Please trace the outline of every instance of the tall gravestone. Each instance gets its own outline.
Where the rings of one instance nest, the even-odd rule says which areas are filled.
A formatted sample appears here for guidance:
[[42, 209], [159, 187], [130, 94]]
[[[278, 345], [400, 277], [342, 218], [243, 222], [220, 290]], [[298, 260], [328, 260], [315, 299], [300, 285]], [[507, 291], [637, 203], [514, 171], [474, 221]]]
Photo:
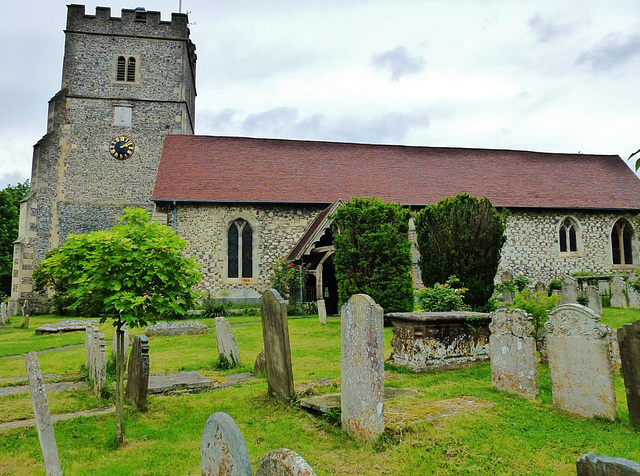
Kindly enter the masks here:
[[[502, 293], [504, 299], [504, 303], [507, 307], [514, 304], [514, 295], [513, 291], [506, 289]], [[506, 271], [501, 274], [501, 282], [504, 283], [513, 280], [513, 276], [511, 272]]]
[[498, 389], [530, 398], [536, 398], [538, 391], [537, 361], [536, 344], [534, 336], [535, 330], [532, 316], [519, 309], [501, 309], [494, 312], [489, 327], [491, 332], [489, 346], [489, 355], [491, 363], [492, 384]]
[[5, 324], [8, 320], [8, 306], [6, 302], [1, 302], [0, 305], [0, 324]]
[[201, 475], [206, 476], [252, 476], [252, 470], [249, 455], [241, 433], [233, 418], [223, 412], [217, 412], [210, 416], [204, 428], [201, 441]]
[[97, 328], [92, 325], [85, 327], [85, 366], [88, 371], [90, 376], [92, 376], [92, 366], [93, 342], [93, 334], [98, 332]]
[[623, 278], [619, 276], [614, 276], [611, 280], [611, 296], [610, 303], [612, 307], [623, 308], [627, 308], [627, 300], [624, 292], [625, 288], [625, 282]]
[[601, 316], [602, 312], [602, 302], [599, 290], [597, 286], [592, 285], [588, 285], [586, 290], [586, 294], [588, 301], [588, 307]]
[[312, 467], [299, 455], [290, 449], [284, 448], [280, 448], [269, 452], [264, 456], [260, 462], [255, 476], [315, 476], [316, 474]]
[[232, 331], [230, 322], [223, 317], [215, 317], [216, 338], [218, 353], [225, 356], [229, 362], [235, 365], [241, 365], [240, 351]]
[[627, 399], [627, 404], [631, 421], [636, 424], [640, 425], [640, 319], [632, 324], [626, 324], [617, 331], [620, 354]]
[[146, 411], [149, 380], [149, 352], [148, 337], [144, 335], [139, 335], [135, 337], [130, 356], [128, 367], [128, 378], [125, 393], [135, 407], [140, 411]]
[[613, 420], [617, 416], [616, 399], [612, 367], [607, 339], [607, 328], [599, 323], [600, 317], [590, 309], [578, 304], [571, 303], [558, 306], [551, 311], [549, 320], [545, 325], [547, 347], [554, 405], [571, 412], [588, 417], [596, 416]]
[[106, 385], [106, 344], [105, 337], [103, 333], [98, 332], [93, 334], [94, 346], [93, 353], [93, 388], [94, 392], [97, 396], [101, 396]]
[[374, 441], [384, 430], [384, 363], [383, 334], [383, 310], [369, 295], [355, 294], [341, 308], [341, 417], [342, 425], [350, 436], [363, 441]]
[[[123, 329], [124, 333], [124, 350], [123, 354], [126, 362], [128, 354], [129, 347], [130, 343], [130, 335], [128, 330], [126, 327]], [[112, 355], [115, 356], [117, 355], [118, 345], [117, 333], [114, 333], [114, 337], [112, 343]]]
[[563, 304], [572, 303], [578, 303], [578, 287], [577, 280], [570, 276], [565, 276], [562, 281], [562, 288], [561, 292]]
[[263, 337], [269, 393], [274, 397], [288, 400], [294, 396], [294, 388], [287, 315], [287, 304], [275, 289], [270, 289], [264, 293], [260, 299], [261, 314]]
[[52, 424], [44, 382], [37, 356], [35, 352], [29, 352], [26, 357], [26, 363], [27, 373], [37, 430], [42, 451], [46, 475], [62, 475], [59, 457]]
[[640, 464], [630, 460], [622, 458], [613, 458], [603, 455], [597, 456], [592, 452], [581, 456], [576, 462], [577, 476], [640, 476]]
[[321, 299], [317, 301], [318, 314], [319, 320], [322, 324], [326, 324], [327, 322], [327, 316], [326, 305], [325, 300]]

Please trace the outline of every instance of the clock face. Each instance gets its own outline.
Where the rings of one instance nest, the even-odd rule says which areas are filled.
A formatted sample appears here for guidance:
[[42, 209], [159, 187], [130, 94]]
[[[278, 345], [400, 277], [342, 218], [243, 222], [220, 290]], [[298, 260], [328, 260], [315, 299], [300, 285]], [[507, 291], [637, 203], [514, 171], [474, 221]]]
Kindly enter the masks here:
[[133, 155], [135, 148], [133, 141], [129, 138], [124, 136], [119, 136], [121, 137], [116, 137], [111, 141], [109, 150], [112, 156], [117, 159], [122, 160], [127, 159]]

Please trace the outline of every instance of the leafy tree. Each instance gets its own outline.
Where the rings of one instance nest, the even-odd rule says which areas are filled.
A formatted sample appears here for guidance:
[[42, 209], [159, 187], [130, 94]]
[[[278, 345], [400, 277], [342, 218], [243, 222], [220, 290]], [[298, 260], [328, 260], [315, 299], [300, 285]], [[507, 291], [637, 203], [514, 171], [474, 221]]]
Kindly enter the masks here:
[[19, 211], [20, 203], [29, 191], [29, 180], [14, 186], [9, 185], [0, 191], [0, 296], [5, 295], [9, 295], [11, 291], [11, 284], [13, 257], [13, 243], [17, 239], [18, 235]]
[[475, 310], [485, 309], [494, 289], [494, 279], [500, 258], [501, 248], [506, 240], [504, 217], [495, 209], [487, 198], [478, 199], [467, 194], [461, 194], [440, 201], [421, 210], [415, 217], [418, 247], [421, 255], [419, 263], [421, 270], [423, 283], [428, 287], [447, 281], [451, 275], [460, 279], [459, 286], [467, 289], [464, 298], [465, 303]]
[[633, 158], [634, 157], [636, 157], [635, 168], [636, 173], [640, 168], [640, 149], [635, 152], [631, 154], [627, 160], [629, 160]]
[[334, 261], [340, 304], [346, 302], [353, 294], [362, 293], [368, 294], [387, 312], [413, 310], [413, 288], [411, 274], [411, 245], [408, 239], [408, 222], [411, 211], [395, 203], [383, 203], [379, 198], [356, 198], [337, 209], [333, 217], [332, 228], [334, 236], [335, 252]]
[[70, 309], [88, 309], [101, 315], [101, 323], [110, 318], [116, 328], [119, 350], [117, 354], [116, 407], [117, 443], [123, 442], [122, 421], [124, 324], [133, 327], [143, 326], [159, 319], [185, 314], [195, 305], [198, 294], [193, 288], [201, 278], [197, 264], [181, 254], [187, 243], [167, 226], [151, 222], [146, 210], [127, 208], [119, 219], [123, 224], [114, 226], [111, 230], [97, 231], [88, 234], [70, 235], [64, 244], [49, 252], [34, 272], [34, 282], [38, 291], [50, 285], [63, 297]]

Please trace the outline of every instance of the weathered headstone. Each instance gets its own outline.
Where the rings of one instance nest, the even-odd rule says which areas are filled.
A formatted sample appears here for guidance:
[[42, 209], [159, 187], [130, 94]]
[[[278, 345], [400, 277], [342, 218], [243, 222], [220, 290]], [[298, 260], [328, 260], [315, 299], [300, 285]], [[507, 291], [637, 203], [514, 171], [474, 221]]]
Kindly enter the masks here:
[[22, 328], [27, 329], [29, 329], [30, 320], [30, 316], [31, 315], [28, 314], [24, 315], [24, 319], [23, 323]]
[[274, 397], [288, 400], [294, 396], [294, 388], [287, 317], [287, 304], [275, 289], [268, 289], [260, 299], [261, 314], [263, 337], [269, 392]]
[[218, 353], [225, 356], [230, 363], [234, 366], [236, 365], [240, 366], [241, 364], [240, 352], [231, 328], [231, 325], [228, 320], [223, 317], [215, 317], [216, 338]]
[[26, 357], [26, 364], [29, 387], [31, 395], [36, 425], [43, 456], [46, 475], [62, 475], [59, 457], [52, 424], [44, 382], [37, 356], [35, 352], [29, 352]]
[[241, 433], [233, 418], [223, 412], [217, 412], [210, 416], [204, 428], [201, 441], [201, 475], [206, 476], [252, 476], [252, 469], [248, 451]]
[[[126, 362], [127, 357], [130, 343], [130, 335], [128, 330], [125, 326], [124, 331], [124, 350], [123, 354]], [[117, 354], [118, 346], [118, 342], [117, 335], [114, 331], [114, 337], [112, 343], [112, 355], [115, 357]]]
[[93, 388], [94, 392], [97, 396], [101, 396], [106, 385], [106, 346], [105, 337], [103, 333], [98, 332], [93, 334], [94, 340], [93, 371]]
[[327, 324], [327, 314], [325, 301], [322, 299], [317, 301], [317, 305], [319, 321], [323, 324]]
[[620, 353], [617, 335], [616, 331], [606, 325], [607, 335], [607, 343], [609, 350], [610, 359], [612, 364], [613, 370], [619, 370], [621, 367], [621, 362]]
[[535, 284], [534, 288], [534, 292], [546, 292], [547, 290], [547, 288], [545, 284], [539, 281]]
[[608, 279], [599, 279], [597, 283], [598, 288], [601, 295], [609, 295], [610, 293], [610, 284]]
[[9, 316], [15, 316], [19, 314], [20, 304], [19, 305], [19, 300], [10, 300], [8, 303], [7, 311]]
[[21, 313], [22, 311], [22, 316], [26, 317], [30, 316], [31, 312], [30, 311], [30, 306], [29, 301], [30, 300], [26, 299], [25, 300], [23, 303]]
[[6, 302], [1, 302], [0, 305], [0, 324], [5, 324], [8, 320], [8, 306]]
[[92, 368], [93, 342], [93, 334], [99, 331], [98, 329], [92, 325], [85, 328], [85, 366], [91, 376], [92, 374]]
[[208, 327], [204, 324], [198, 321], [176, 321], [172, 322], [161, 322], [146, 328], [144, 332], [148, 336], [172, 336], [181, 335], [204, 334], [208, 333]]
[[614, 276], [611, 280], [611, 298], [610, 303], [612, 307], [623, 308], [627, 308], [627, 300], [624, 292], [625, 288], [625, 282], [623, 278], [619, 276]]
[[284, 448], [280, 448], [269, 452], [264, 456], [260, 462], [255, 476], [315, 476], [316, 474], [309, 464], [299, 455], [290, 449]]
[[492, 385], [501, 390], [518, 394], [528, 398], [536, 398], [538, 391], [537, 364], [536, 344], [534, 336], [535, 330], [532, 316], [519, 309], [501, 309], [493, 313], [492, 320], [490, 327], [491, 332], [489, 348], [489, 355], [491, 362]]
[[562, 288], [561, 292], [562, 296], [562, 304], [573, 303], [578, 303], [578, 287], [577, 280], [570, 276], [565, 276], [562, 281]]
[[[504, 289], [502, 293], [504, 300], [504, 305], [509, 306], [514, 304], [514, 294], [512, 290]], [[501, 282], [504, 283], [513, 280], [513, 276], [511, 272], [506, 271], [501, 274]]]
[[256, 358], [254, 365], [253, 373], [256, 374], [261, 373], [265, 373], [266, 375], [266, 362], [265, 357], [264, 350], [263, 348]]
[[601, 298], [600, 293], [597, 287], [593, 285], [589, 285], [586, 289], [586, 294], [588, 301], [588, 307], [601, 316], [602, 312], [602, 302]]
[[622, 368], [622, 372], [625, 384], [627, 400], [627, 404], [631, 421], [640, 426], [640, 319], [632, 324], [626, 324], [617, 330]]
[[131, 400], [132, 404], [140, 411], [146, 411], [147, 398], [149, 385], [149, 352], [148, 337], [143, 335], [137, 335], [134, 339], [128, 366], [128, 378], [125, 392], [127, 397]]
[[640, 476], [640, 464], [630, 460], [622, 458], [614, 458], [603, 455], [597, 456], [592, 452], [581, 456], [576, 462], [577, 476]]
[[627, 286], [627, 290], [629, 301], [629, 307], [635, 309], [639, 309], [640, 307], [640, 293], [631, 285]]
[[94, 325], [94, 322], [89, 320], [80, 320], [75, 319], [71, 320], [64, 320], [46, 324], [36, 328], [36, 334], [52, 334], [56, 333], [79, 332], [85, 331], [88, 326]]
[[341, 393], [341, 417], [342, 425], [350, 436], [363, 441], [374, 441], [384, 430], [384, 363], [383, 334], [383, 309], [367, 295], [355, 294], [341, 308], [341, 376], [342, 380]]
[[588, 417], [596, 416], [613, 420], [617, 414], [613, 372], [607, 339], [607, 328], [599, 323], [600, 317], [589, 308], [574, 303], [559, 305], [551, 311], [549, 321], [545, 324], [548, 355], [554, 405], [566, 410]]

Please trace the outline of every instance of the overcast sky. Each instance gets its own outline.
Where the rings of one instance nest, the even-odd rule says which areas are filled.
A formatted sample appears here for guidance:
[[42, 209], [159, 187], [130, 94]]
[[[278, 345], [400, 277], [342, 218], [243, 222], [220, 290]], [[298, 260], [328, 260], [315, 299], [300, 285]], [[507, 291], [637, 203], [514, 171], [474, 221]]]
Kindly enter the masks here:
[[[469, 1], [373, 1], [183, 0], [183, 11], [189, 10], [192, 36], [197, 48], [196, 134], [231, 135], [423, 145], [521, 149], [556, 152], [618, 154], [625, 159], [640, 146], [640, 4], [639, 0]], [[61, 0], [2, 2], [0, 101], [0, 187], [29, 178], [33, 146], [46, 131], [47, 102], [60, 87], [67, 2]], [[178, 0], [133, 3], [89, 1], [86, 12], [94, 14], [96, 5], [111, 6], [113, 16], [120, 16], [120, 9], [141, 6], [161, 12], [164, 20], [178, 9]]]

